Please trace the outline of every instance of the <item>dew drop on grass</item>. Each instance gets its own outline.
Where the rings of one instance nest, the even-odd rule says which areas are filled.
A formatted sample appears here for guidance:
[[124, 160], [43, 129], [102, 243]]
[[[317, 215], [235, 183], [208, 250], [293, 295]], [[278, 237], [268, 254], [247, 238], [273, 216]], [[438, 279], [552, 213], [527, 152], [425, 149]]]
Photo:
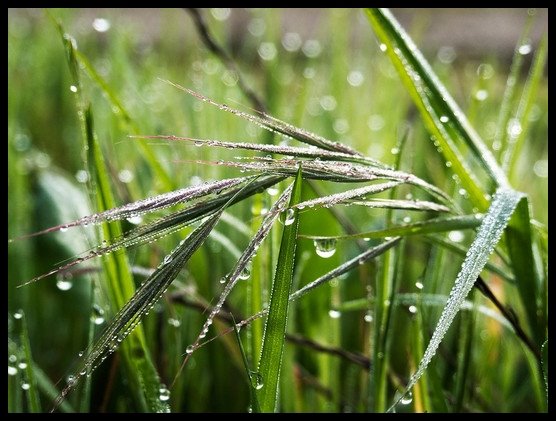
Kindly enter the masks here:
[[62, 232], [66, 232], [68, 231], [68, 227], [66, 226], [62, 226], [59, 231]]
[[163, 260], [163, 264], [167, 264], [171, 262], [173, 258], [174, 257], [170, 254], [166, 256], [165, 256]]
[[329, 312], [328, 313], [331, 318], [336, 319], [340, 318], [341, 316], [341, 312], [336, 310], [329, 310]]
[[453, 242], [458, 243], [464, 240], [464, 235], [462, 231], [451, 231], [448, 235], [449, 239]]
[[448, 168], [452, 167], [452, 162], [450, 161], [446, 161], [445, 166]]
[[320, 240], [314, 240], [315, 251], [317, 255], [323, 258], [328, 258], [334, 255], [336, 251], [336, 239], [322, 239]]
[[400, 152], [399, 149], [400, 148], [395, 147], [391, 149], [391, 153], [394, 155], [396, 155]]
[[448, 122], [449, 121], [449, 117], [445, 116], [441, 116], [440, 118], [440, 122], [444, 123], [444, 124]]
[[89, 174], [86, 170], [80, 169], [82, 170], [78, 170], [75, 175], [76, 180], [80, 183], [86, 183], [89, 179]]
[[373, 321], [373, 317], [370, 313], [366, 313], [364, 317], [364, 321], [367, 323], [371, 323]]
[[251, 274], [251, 270], [248, 263], [248, 265], [246, 265], [238, 276], [239, 279], [242, 280], [248, 280]]
[[30, 384], [26, 382], [22, 382], [21, 384], [21, 388], [26, 391], [30, 389]]
[[405, 223], [409, 223], [411, 222], [411, 218], [410, 216], [406, 216], [403, 218], [403, 222]]
[[69, 273], [58, 273], [56, 277], [57, 279], [56, 283], [56, 287], [61, 291], [67, 291], [71, 289], [73, 285], [73, 279], [72, 281], [73, 276]]
[[78, 89], [75, 85], [71, 85], [70, 87], [70, 91], [74, 93], [76, 93]]
[[478, 90], [475, 94], [475, 98], [477, 101], [481, 101], [481, 102], [487, 99], [488, 97], [488, 93], [486, 90], [480, 89], [482, 90]]
[[97, 304], [93, 304], [93, 310], [91, 316], [91, 320], [95, 325], [99, 325], [103, 324], [105, 320], [104, 317], [104, 310]]
[[142, 217], [138, 215], [133, 215], [135, 216], [131, 216], [126, 220], [132, 224], [136, 225], [140, 224], [143, 220], [143, 218]]
[[109, 20], [102, 18], [95, 18], [92, 24], [94, 30], [100, 33], [102, 33], [106, 32], [110, 29], [111, 25]]
[[257, 390], [259, 390], [263, 388], [264, 386], [264, 380], [261, 374], [257, 372], [255, 374], [254, 372], [251, 378], [252, 384], [252, 386]]
[[219, 282], [222, 284], [225, 284], [227, 281], [227, 277], [225, 276], [223, 276], [220, 280]]
[[181, 326], [181, 321], [178, 319], [173, 318], [169, 318], [167, 323], [176, 328], [177, 328]]
[[416, 306], [412, 305], [410, 307], [409, 305], [408, 311], [412, 314], [416, 314], [418, 310]]
[[22, 319], [23, 315], [22, 310], [19, 310], [15, 312], [13, 316], [14, 318], [14, 319], [18, 320]]
[[532, 48], [530, 44], [522, 44], [518, 49], [519, 54], [524, 55], [525, 55], [529, 54], [532, 50]]
[[22, 370], [26, 369], [28, 365], [26, 362], [23, 361], [18, 364], [18, 368]]
[[11, 363], [15, 363], [17, 360], [17, 356], [13, 354], [12, 354], [8, 357], [8, 361]]
[[295, 213], [294, 209], [290, 208], [289, 208], [283, 212], [280, 216], [280, 221], [286, 226], [291, 225], [295, 220]]
[[17, 374], [18, 370], [16, 367], [8, 365], [8, 375], [11, 376], [15, 376]]
[[161, 386], [159, 390], [159, 397], [160, 401], [165, 402], [169, 400], [170, 398], [170, 392], [165, 386]]
[[271, 196], [275, 196], [279, 193], [278, 188], [274, 187], [270, 187], [266, 189], [266, 192]]
[[186, 349], [186, 354], [192, 354], [194, 350], [194, 349], [193, 345], [189, 345]]
[[415, 285], [417, 289], [422, 290], [424, 286], [421, 282], [416, 282]]
[[201, 140], [198, 140], [194, 141], [194, 146], [200, 147], [203, 146], [204, 142], [200, 141]]
[[412, 392], [408, 392], [400, 399], [400, 403], [404, 405], [409, 405], [413, 400], [413, 396]]
[[387, 45], [383, 43], [382, 42], [379, 46], [379, 48], [382, 52], [386, 52], [387, 50]]
[[75, 376], [71, 375], [67, 377], [66, 382], [68, 386], [73, 386], [75, 384], [76, 380]]

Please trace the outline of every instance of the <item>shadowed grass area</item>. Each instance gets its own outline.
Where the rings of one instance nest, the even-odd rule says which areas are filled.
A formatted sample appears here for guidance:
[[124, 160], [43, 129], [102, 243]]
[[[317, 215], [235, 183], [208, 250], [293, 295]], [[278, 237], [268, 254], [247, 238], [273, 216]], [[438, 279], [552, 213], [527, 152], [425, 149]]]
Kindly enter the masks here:
[[[161, 33], [155, 37], [120, 11], [98, 10], [98, 16], [60, 8], [56, 11], [10, 10], [8, 18], [8, 231], [8, 327], [8, 411], [118, 412], [281, 411], [318, 412], [396, 412], [546, 411], [548, 274], [547, 155], [548, 105], [545, 37], [535, 50], [525, 29], [511, 64], [491, 55], [478, 60], [456, 55], [449, 60], [419, 43], [419, 14], [412, 27], [402, 28], [388, 10], [322, 12], [313, 36], [304, 39], [296, 32], [281, 33], [282, 10], [249, 9], [249, 23], [239, 50], [229, 53], [229, 9], [159, 11]], [[357, 28], [366, 40], [354, 50], [350, 38]]]

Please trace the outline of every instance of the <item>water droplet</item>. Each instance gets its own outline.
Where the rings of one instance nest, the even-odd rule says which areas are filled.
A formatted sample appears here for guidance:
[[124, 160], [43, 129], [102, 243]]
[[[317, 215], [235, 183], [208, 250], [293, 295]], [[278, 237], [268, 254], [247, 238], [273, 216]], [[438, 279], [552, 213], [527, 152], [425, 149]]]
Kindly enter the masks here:
[[382, 43], [379, 45], [379, 49], [383, 52], [386, 52], [388, 47], [387, 46], [386, 44]]
[[536, 161], [534, 165], [533, 170], [536, 176], [542, 178], [547, 178], [548, 176], [548, 160], [544, 159], [543, 159]]
[[73, 386], [75, 384], [76, 380], [75, 376], [71, 375], [67, 377], [66, 382], [68, 386]]
[[143, 218], [139, 215], [135, 215], [128, 217], [126, 220], [132, 224], [136, 225], [140, 224], [143, 220]]
[[223, 276], [220, 280], [219, 282], [222, 284], [225, 284], [227, 281], [227, 277], [225, 276]]
[[75, 175], [76, 180], [80, 183], [86, 183], [89, 179], [89, 174], [86, 170], [80, 169], [82, 170], [78, 170]]
[[274, 187], [270, 187], [266, 189], [266, 192], [271, 196], [275, 196], [277, 195], [279, 191], [278, 188]]
[[452, 167], [452, 162], [450, 161], [446, 161], [445, 166], [448, 168]]
[[458, 191], [458, 192], [460, 195], [465, 197], [467, 194], [467, 193], [466, 189], [462, 188], [461, 187]]
[[167, 323], [176, 328], [177, 328], [181, 326], [181, 323], [179, 319], [173, 318], [169, 318]]
[[293, 208], [287, 208], [280, 216], [280, 221], [286, 226], [291, 225], [295, 220], [295, 212]]
[[23, 361], [18, 364], [18, 368], [22, 370], [26, 369], [28, 365], [26, 362]]
[[13, 314], [14, 319], [18, 320], [22, 319], [23, 315], [23, 313], [21, 309], [17, 311]]
[[17, 368], [12, 366], [8, 365], [8, 375], [13, 376], [15, 376], [17, 374], [18, 370]]
[[294, 52], [298, 51], [301, 47], [303, 42], [300, 35], [297, 33], [292, 32], [288, 32], [283, 36], [282, 40], [282, 44], [285, 50], [289, 52]]
[[302, 48], [303, 53], [308, 57], [310, 58], [314, 58], [320, 55], [322, 48], [320, 43], [318, 40], [310, 39], [312, 40], [307, 40], [304, 44]]
[[262, 59], [266, 61], [270, 61], [274, 59], [275, 58], [277, 54], [277, 50], [275, 44], [271, 42], [262, 42], [257, 50], [259, 55]]
[[[367, 124], [371, 131], [380, 131], [385, 125], [385, 121], [381, 114], [375, 114], [371, 115], [370, 115], [367, 121]], [[370, 155], [379, 155], [375, 153]], [[374, 145], [377, 146], [379, 145]]]
[[406, 405], [410, 404], [413, 400], [413, 396], [412, 392], [408, 392], [401, 398], [400, 403], [404, 405]]
[[336, 310], [329, 310], [329, 312], [328, 313], [331, 318], [336, 319], [340, 318], [341, 314], [341, 312]]
[[444, 124], [448, 122], [449, 121], [449, 117], [445, 116], [441, 116], [440, 118], [440, 122], [444, 123]]
[[411, 222], [411, 218], [410, 216], [406, 216], [403, 218], [403, 222], [405, 223], [409, 223]]
[[334, 255], [336, 251], [336, 239], [321, 239], [319, 240], [314, 240], [315, 251], [317, 255], [323, 258], [328, 258]]
[[111, 340], [108, 346], [110, 352], [115, 352], [117, 350], [118, 346], [118, 340], [115, 338]]
[[192, 354], [194, 350], [194, 349], [193, 345], [189, 345], [186, 349], [186, 353], [188, 354]]
[[70, 273], [58, 273], [56, 277], [57, 280], [56, 283], [57, 288], [61, 291], [67, 291], [71, 289], [73, 285], [73, 275]]
[[394, 155], [395, 155], [399, 154], [400, 150], [399, 152], [399, 148], [395, 147], [391, 149], [391, 153]]
[[365, 322], [370, 323], [373, 321], [373, 317], [370, 313], [366, 313], [368, 314], [365, 314], [364, 319]]
[[488, 97], [488, 93], [486, 90], [480, 89], [482, 90], [478, 90], [475, 94], [475, 99], [478, 101], [483, 101], [487, 99]]
[[17, 356], [13, 354], [12, 354], [8, 357], [8, 361], [11, 363], [15, 363], [17, 360]]
[[173, 258], [172, 254], [168, 254], [170, 255], [166, 255], [163, 260], [163, 264], [167, 264], [171, 262], [173, 259]]
[[256, 390], [259, 390], [263, 388], [264, 386], [264, 380], [261, 374], [257, 372], [253, 372], [251, 377], [252, 385]]
[[417, 289], [422, 290], [424, 286], [423, 283], [419, 282], [416, 282], [415, 285]]
[[130, 170], [126, 169], [122, 170], [118, 173], [118, 179], [123, 183], [129, 183], [134, 179], [134, 175]]
[[525, 55], [529, 54], [532, 50], [532, 48], [530, 44], [523, 44], [525, 45], [521, 45], [518, 49], [519, 54], [524, 55]]
[[320, 100], [320, 104], [323, 109], [327, 111], [332, 111], [336, 108], [337, 104], [337, 102], [334, 96], [328, 95], [327, 96], [323, 96]]
[[165, 402], [169, 400], [170, 398], [170, 392], [165, 386], [161, 386], [159, 390], [159, 397], [160, 401]]
[[111, 26], [110, 22], [106, 19], [102, 18], [95, 18], [92, 24], [94, 30], [101, 33], [107, 32], [110, 28]]
[[483, 63], [478, 66], [477, 71], [478, 76], [485, 80], [489, 79], [493, 77], [495, 72], [493, 66], [489, 64], [485, 63]]
[[62, 226], [59, 231], [63, 233], [63, 232], [67, 232], [68, 231], [68, 227], [66, 226]]
[[351, 86], [356, 87], [361, 86], [364, 81], [364, 77], [361, 71], [353, 70], [348, 74], [347, 79], [348, 82]]
[[247, 264], [242, 270], [238, 277], [241, 280], [248, 280], [251, 274], [251, 269], [249, 264]]
[[30, 389], [30, 384], [26, 382], [22, 382], [21, 384], [21, 388], [26, 391]]
[[93, 304], [93, 310], [91, 315], [91, 319], [95, 325], [99, 325], [103, 324], [105, 320], [104, 317], [104, 310], [97, 304]]
[[464, 239], [464, 235], [462, 231], [451, 231], [448, 235], [449, 239], [453, 242], [457, 242], [456, 243], [460, 242]]
[[224, 21], [228, 19], [230, 17], [231, 13], [231, 9], [229, 8], [211, 8], [210, 10], [211, 14], [216, 20], [220, 21]]
[[70, 91], [74, 93], [76, 93], [78, 89], [75, 85], [71, 85], [70, 87]]
[[512, 138], [514, 139], [521, 134], [522, 130], [522, 128], [521, 124], [518, 119], [513, 118], [508, 122], [507, 131], [508, 135]]
[[410, 313], [415, 314], [416, 314], [418, 310], [416, 306], [412, 305], [408, 307], [408, 309]]
[[80, 351], [78, 354], [79, 357], [82, 357], [84, 355], [84, 351]]

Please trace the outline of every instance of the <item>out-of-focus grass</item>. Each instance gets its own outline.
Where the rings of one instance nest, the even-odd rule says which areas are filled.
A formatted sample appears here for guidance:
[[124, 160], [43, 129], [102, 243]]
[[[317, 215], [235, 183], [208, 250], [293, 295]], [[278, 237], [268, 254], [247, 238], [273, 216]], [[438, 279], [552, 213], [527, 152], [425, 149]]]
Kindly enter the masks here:
[[[235, 58], [248, 83], [266, 100], [272, 115], [356, 148], [369, 156], [394, 165], [399, 130], [412, 129], [403, 151], [401, 167], [450, 192], [459, 189], [431, 142], [394, 69], [367, 27], [366, 40], [356, 50], [349, 48], [353, 20], [364, 19], [360, 12], [337, 10], [323, 14], [311, 41], [291, 33], [280, 37], [280, 10], [250, 10], [251, 22]], [[189, 16], [181, 10], [160, 11], [161, 37], [149, 37], [144, 27], [117, 11], [104, 11], [98, 16], [61, 9], [52, 12], [75, 38], [79, 49], [122, 102], [138, 133], [179, 135], [237, 141], [270, 141], [267, 132], [205, 104], [159, 80], [169, 79], [221, 102], [250, 106], [223, 65], [206, 50], [193, 30]], [[8, 238], [14, 237], [69, 220], [89, 212], [81, 148], [82, 142], [70, 75], [57, 30], [41, 10], [14, 10], [8, 16]], [[70, 290], [65, 279], [48, 279], [17, 290], [15, 286], [49, 269], [53, 264], [91, 247], [91, 228], [8, 244], [8, 324], [9, 354], [23, 359], [29, 348], [34, 362], [54, 382], [66, 376], [79, 351], [87, 345], [91, 301], [90, 292], [103, 280], [91, 272], [72, 279]], [[490, 319], [475, 315], [474, 343], [462, 410], [533, 411], [541, 409], [525, 350], [512, 332]], [[310, 411], [367, 410], [368, 372], [336, 357], [286, 343], [285, 355], [292, 373], [282, 375], [291, 380], [282, 409]], [[364, 310], [340, 314], [330, 310], [345, 301], [366, 296], [374, 285], [375, 263], [368, 263], [339, 281], [314, 291], [298, 303], [288, 329], [321, 343], [369, 354], [369, 339], [375, 327]], [[211, 343], [194, 354], [170, 393], [170, 404], [173, 411], [246, 411], [250, 391], [243, 381], [244, 367], [231, 336]], [[82, 86], [94, 109], [96, 132], [104, 153], [117, 203], [124, 203], [164, 191], [166, 185], [144, 158], [137, 141], [126, 137], [133, 132], [96, 83], [81, 72]], [[487, 144], [495, 150], [496, 126], [510, 64], [490, 55], [479, 61], [429, 52], [427, 58]], [[187, 345], [193, 341], [205, 317], [196, 310], [165, 301], [158, 303], [144, 323], [146, 340], [163, 383], [170, 387]], [[548, 79], [543, 77], [530, 112], [526, 144], [512, 169], [513, 187], [530, 195], [534, 219], [547, 224], [547, 175]], [[415, 282], [423, 283], [425, 292], [448, 294], [451, 285], [440, 280], [454, 278], [463, 258], [407, 238], [397, 288], [403, 292], [415, 292]], [[239, 175], [236, 169], [194, 164], [193, 159], [218, 160], [239, 155], [234, 151], [152, 141], [152, 151], [176, 187], [182, 187], [205, 180]], [[219, 279], [234, 265], [234, 257], [224, 245], [210, 237], [176, 281], [176, 288], [185, 288], [209, 302], [220, 292]], [[414, 370], [415, 329], [431, 332], [441, 310], [423, 305], [418, 324], [404, 306], [394, 309], [391, 365], [392, 384], [397, 384]], [[93, 376], [90, 410], [133, 411], [126, 388], [133, 387], [116, 375], [119, 365], [115, 359], [107, 360]], [[458, 332], [455, 328], [447, 337], [437, 362], [429, 368], [429, 390], [440, 403], [430, 403], [434, 409], [455, 404], [456, 380], [449, 375], [457, 367]], [[325, 260], [315, 254], [311, 240], [299, 240], [297, 255], [306, 259], [295, 275], [302, 286], [356, 253], [355, 243], [340, 242], [335, 256]], [[152, 268], [173, 248], [179, 233], [128, 253], [131, 265]], [[300, 217], [299, 234], [343, 235], [326, 209]], [[22, 370], [12, 377], [9, 370], [9, 411], [33, 410], [26, 390], [21, 390]], [[362, 232], [381, 229], [384, 212], [351, 208], [346, 211]], [[502, 300], [511, 304], [520, 302], [516, 288], [492, 275], [489, 283]], [[242, 250], [249, 239], [229, 224], [221, 223], [216, 228]], [[226, 44], [228, 31], [217, 10], [206, 15], [219, 40]], [[232, 207], [231, 213], [249, 226], [258, 218], [247, 203]], [[247, 288], [237, 288], [229, 302], [243, 314], [247, 313]], [[279, 236], [257, 270], [271, 272], [278, 256]], [[30, 348], [20, 342], [21, 321], [12, 317], [21, 307], [26, 315]], [[38, 382], [41, 410], [49, 410], [53, 401], [42, 380]], [[79, 389], [67, 399], [72, 408], [83, 407]], [[100, 294], [96, 302], [108, 309], [108, 299]], [[270, 197], [265, 195], [258, 206], [268, 208]], [[321, 183], [321, 188], [333, 193], [334, 185]], [[524, 322], [526, 314], [518, 307], [516, 311]], [[399, 221], [409, 213], [394, 212]], [[532, 52], [523, 57], [527, 68]], [[524, 74], [518, 80], [518, 90], [523, 86]], [[470, 237], [459, 241], [468, 247]], [[476, 302], [487, 303], [477, 293]], [[258, 287], [269, 288], [265, 280]], [[137, 285], [144, 279], [135, 275]]]

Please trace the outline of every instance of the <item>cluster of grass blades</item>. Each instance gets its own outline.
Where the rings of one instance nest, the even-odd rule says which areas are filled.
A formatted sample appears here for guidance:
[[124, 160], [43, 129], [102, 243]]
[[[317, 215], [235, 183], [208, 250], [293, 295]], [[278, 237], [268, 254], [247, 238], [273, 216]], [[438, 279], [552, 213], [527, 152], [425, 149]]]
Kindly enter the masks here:
[[[369, 296], [339, 303], [331, 312], [367, 311], [374, 328], [369, 338], [370, 357], [307, 342], [312, 348], [358, 361], [368, 370], [367, 405], [368, 411], [459, 411], [463, 407], [474, 344], [473, 331], [476, 315], [489, 317], [511, 330], [522, 344], [530, 376], [536, 384], [537, 409], [546, 409], [547, 359], [547, 228], [532, 219], [528, 196], [511, 188], [513, 162], [525, 138], [526, 122], [547, 52], [542, 42], [512, 125], [520, 124], [519, 138], [501, 142], [507, 149], [502, 167], [493, 152], [486, 146], [419, 50], [387, 9], [368, 9], [366, 15], [420, 114], [425, 126], [470, 203], [463, 203], [461, 194], [452, 195], [415, 174], [381, 162], [347, 145], [294, 126], [262, 112], [246, 113], [217, 102], [178, 84], [167, 82], [201, 101], [288, 139], [288, 143], [275, 144], [195, 138], [141, 133], [115, 94], [57, 22], [68, 58], [83, 137], [84, 159], [89, 172], [90, 197], [98, 211], [10, 241], [15, 244], [26, 238], [97, 225], [97, 246], [22, 284], [27, 288], [49, 276], [78, 276], [83, 264], [99, 257], [112, 317], [96, 336], [92, 322], [87, 347], [80, 353], [61, 392], [33, 362], [24, 324], [19, 345], [8, 342], [9, 352], [25, 355], [28, 410], [39, 412], [38, 387], [54, 400], [53, 410], [76, 411], [64, 399], [83, 382], [82, 395], [90, 394], [92, 373], [117, 351], [121, 355], [135, 407], [143, 411], [170, 412], [170, 395], [180, 392], [161, 381], [141, 321], [167, 292], [209, 237], [218, 238], [218, 225], [226, 223], [250, 236], [243, 251], [232, 245], [235, 263], [219, 283], [221, 291], [210, 303], [202, 303], [192, 290], [175, 298], [206, 311], [205, 321], [189, 346], [181, 351], [183, 359], [175, 371], [174, 385], [193, 356], [214, 339], [235, 331], [238, 346], [229, 343], [246, 375], [251, 412], [281, 411], [293, 370], [292, 355], [284, 344], [297, 339], [288, 332], [302, 297], [371, 263], [376, 270]], [[131, 145], [139, 144], [144, 158], [170, 191], [116, 207], [102, 148], [96, 137], [92, 108], [82, 86], [81, 75], [83, 69], [103, 92], [130, 129]], [[152, 139], [170, 144], [183, 143], [208, 148], [257, 152], [259, 156], [241, 156], [234, 160], [189, 160], [188, 164], [240, 170], [242, 175], [177, 189], [152, 152]], [[464, 257], [456, 276], [441, 280], [452, 288], [448, 296], [430, 290], [407, 294], [398, 288], [404, 271], [404, 249], [413, 238], [432, 247], [431, 261], [418, 284], [421, 291], [426, 278], [439, 279], [443, 263], [452, 255]], [[445, 380], [429, 367], [461, 309], [472, 315], [457, 322], [462, 338], [453, 395], [444, 396]], [[186, 234], [139, 286], [135, 285], [127, 252], [165, 237], [175, 238], [182, 233]], [[297, 244], [311, 240], [319, 256], [327, 258], [335, 254], [338, 243], [353, 242], [353, 255], [304, 285], [299, 287], [299, 269], [304, 263]], [[411, 354], [407, 359], [408, 377], [399, 376], [391, 362], [396, 332], [396, 307], [407, 306], [414, 317]], [[304, 232], [300, 221], [327, 210], [345, 233], [339, 236]], [[235, 205], [247, 202], [257, 206], [262, 192], [272, 190], [273, 199], [248, 228], [233, 218]], [[384, 221], [371, 230], [346, 225], [346, 214], [353, 209], [380, 209]], [[517, 289], [520, 302], [502, 304], [485, 281], [492, 273]], [[241, 284], [250, 288], [244, 312], [232, 311], [228, 300]], [[473, 240], [467, 249], [442, 237], [447, 232], [468, 233]], [[479, 305], [470, 294], [475, 286], [498, 310]], [[336, 186], [334, 193], [315, 194], [315, 182]], [[400, 223], [394, 216], [411, 214], [419, 220]], [[509, 306], [522, 306], [526, 318], [523, 322]], [[434, 327], [428, 332], [422, 310], [427, 310]], [[139, 223], [126, 231], [120, 224], [128, 219]], [[499, 120], [508, 126], [508, 104]], [[398, 150], [402, 150], [407, 137], [401, 136]], [[152, 217], [151, 213], [165, 211], [162, 216]], [[93, 311], [97, 293], [91, 294]], [[402, 188], [412, 196], [400, 196]], [[248, 331], [247, 340], [240, 333]]]

